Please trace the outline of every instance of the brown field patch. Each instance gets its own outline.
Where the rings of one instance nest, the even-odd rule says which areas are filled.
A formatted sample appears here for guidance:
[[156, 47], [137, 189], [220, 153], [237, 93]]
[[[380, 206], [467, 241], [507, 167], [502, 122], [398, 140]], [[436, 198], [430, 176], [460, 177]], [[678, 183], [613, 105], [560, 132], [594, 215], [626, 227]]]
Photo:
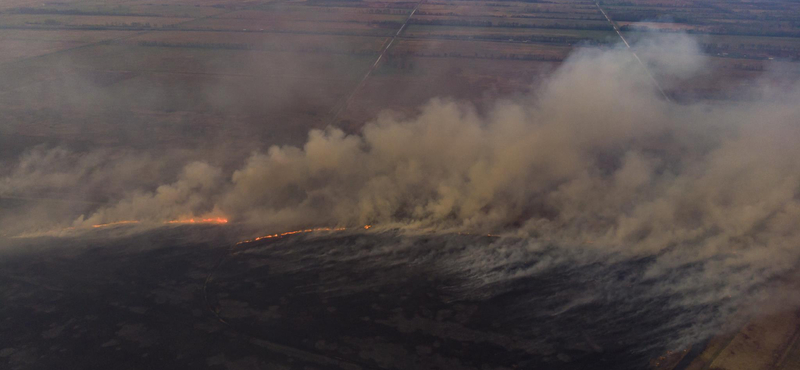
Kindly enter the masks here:
[[445, 15], [420, 15], [413, 18], [412, 24], [441, 24], [446, 25], [452, 22], [459, 22], [475, 24], [485, 24], [496, 27], [533, 28], [555, 28], [578, 29], [610, 29], [608, 22], [604, 20], [549, 19], [541, 18], [500, 17], [481, 17], [477, 16], [469, 17]]
[[407, 12], [402, 10], [395, 10], [395, 12], [400, 12], [400, 14], [391, 14], [369, 13], [367, 9], [359, 8], [345, 8], [345, 10], [340, 10], [337, 8], [325, 8], [308, 6], [303, 8], [279, 9], [270, 11], [258, 10], [248, 10], [236, 11], [222, 15], [216, 18], [223, 19], [255, 19], [264, 21], [275, 22], [310, 21], [317, 22], [358, 22], [362, 23], [373, 22], [403, 22], [407, 16]]
[[209, 30], [244, 31], [264, 31], [294, 33], [317, 34], [356, 35], [366, 35], [387, 36], [394, 35], [400, 24], [383, 26], [374, 24], [351, 22], [322, 22], [300, 21], [274, 21], [258, 19], [234, 19], [208, 18], [183, 24], [178, 27], [182, 29]]
[[374, 55], [325, 54], [294, 52], [189, 48], [140, 46], [132, 45], [99, 45], [74, 51], [59, 60], [41, 60], [41, 65], [57, 63], [66, 68], [97, 69], [102, 70], [168, 72], [205, 74], [256, 75], [282, 75], [316, 79], [340, 79], [359, 78], [374, 60]]
[[575, 40], [589, 40], [606, 42], [610, 41], [615, 42], [619, 39], [613, 31], [583, 30], [555, 29], [533, 29], [498, 27], [462, 27], [440, 26], [416, 25], [409, 25], [404, 32], [404, 36], [415, 37], [437, 37], [460, 38], [490, 39], [503, 41], [506, 40], [523, 40], [534, 37], [548, 37], [565, 38]]
[[485, 106], [498, 97], [509, 97], [529, 90], [531, 86], [551, 72], [559, 64], [551, 62], [449, 58], [411, 58], [406, 68], [393, 67], [391, 62], [384, 63], [367, 82], [359, 93], [355, 96], [347, 110], [340, 117], [340, 124], [350, 129], [356, 130], [383, 110], [387, 109], [410, 114], [433, 98], [440, 97], [472, 102], [479, 106]]
[[84, 43], [67, 41], [48, 41], [26, 40], [0, 39], [0, 50], [3, 50], [0, 54], [0, 63], [5, 63], [20, 59], [32, 57], [70, 48], [81, 45]]
[[379, 51], [385, 41], [385, 37], [300, 34], [268, 33], [264, 32], [211, 32], [199, 31], [193, 32], [166, 31], [149, 33], [126, 40], [129, 43], [163, 43], [177, 46], [184, 44], [188, 46], [201, 47], [205, 45], [240, 45], [256, 49], [283, 51], [309, 51], [345, 53], [366, 53]]
[[573, 48], [567, 46], [533, 43], [489, 42], [485, 41], [408, 39], [401, 39], [392, 49], [390, 54], [394, 56], [402, 56], [407, 55], [437, 57], [481, 58], [498, 59], [535, 59], [539, 57], [549, 60], [560, 60], [566, 57]]
[[148, 27], [161, 27], [191, 20], [191, 18], [153, 17], [127, 16], [112, 16], [78, 15], [38, 14], [0, 14], [0, 25], [7, 27], [11, 26], [22, 27]]
[[90, 43], [125, 37], [133, 34], [133, 31], [111, 30], [49, 30], [11, 29], [0, 29], [0, 40], [33, 41], [47, 41], [56, 42], [56, 41], [67, 42]]

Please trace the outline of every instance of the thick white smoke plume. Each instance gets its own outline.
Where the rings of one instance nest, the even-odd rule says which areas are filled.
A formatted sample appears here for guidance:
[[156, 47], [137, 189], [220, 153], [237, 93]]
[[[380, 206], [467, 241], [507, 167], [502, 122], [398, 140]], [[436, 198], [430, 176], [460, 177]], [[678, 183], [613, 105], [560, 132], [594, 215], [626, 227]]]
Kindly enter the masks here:
[[[394, 117], [390, 112], [365, 126], [362, 133], [348, 135], [337, 129], [311, 132], [304, 147], [274, 146], [264, 153], [253, 153], [244, 166], [225, 179], [220, 170], [198, 162], [188, 165], [174, 182], [148, 192], [134, 192], [113, 206], [105, 207], [82, 220], [87, 223], [113, 222], [123, 219], [166, 219], [190, 215], [223, 214], [234, 220], [269, 226], [398, 224], [435, 229], [456, 229], [479, 232], [514, 232], [548, 238], [590, 241], [610, 247], [655, 251], [679, 244], [701, 243], [710, 255], [737, 245], [787, 248], [794, 243], [793, 221], [797, 220], [798, 153], [800, 94], [796, 88], [756, 100], [714, 104], [674, 104], [661, 99], [635, 60], [625, 49], [604, 50], [588, 49], [577, 52], [532, 95], [519, 100], [498, 102], [494, 109], [482, 115], [469, 105], [446, 100], [433, 100], [415, 118]], [[703, 58], [689, 38], [673, 38], [650, 43], [658, 52], [640, 54], [657, 56], [658, 75], [686, 78], [702, 70]]]
[[[229, 173], [205, 163], [191, 163], [169, 184], [127, 190], [125, 197], [76, 219], [70, 226], [84, 226], [132, 219], [158, 221], [187, 217], [219, 216], [276, 231], [299, 226], [349, 226], [369, 224], [422, 230], [506, 233], [531, 239], [527, 248], [545, 243], [586, 247], [627, 256], [658, 256], [648, 276], [661, 276], [676, 268], [699, 263], [703, 266], [687, 279], [663, 288], [678, 290], [699, 285], [720, 287], [702, 295], [712, 302], [759, 285], [796, 267], [800, 253], [800, 159], [800, 90], [796, 83], [777, 90], [757, 81], [741, 95], [758, 98], [724, 103], [675, 103], [664, 100], [640, 65], [625, 48], [578, 50], [528, 97], [498, 102], [489, 112], [479, 112], [470, 105], [443, 99], [431, 101], [414, 117], [400, 117], [388, 112], [365, 126], [359, 134], [347, 134], [335, 128], [311, 131], [304, 147], [276, 146], [252, 155], [240, 169]], [[683, 81], [705, 71], [706, 63], [696, 44], [687, 37], [668, 37], [641, 44], [640, 55], [662, 81]], [[66, 191], [81, 186], [53, 173], [75, 174], [97, 164], [81, 162], [52, 169], [49, 154], [26, 158], [20, 169], [1, 180], [0, 192], [9, 194], [26, 184], [58, 181]], [[479, 261], [490, 269], [494, 256]], [[36, 166], [45, 166], [47, 177]]]

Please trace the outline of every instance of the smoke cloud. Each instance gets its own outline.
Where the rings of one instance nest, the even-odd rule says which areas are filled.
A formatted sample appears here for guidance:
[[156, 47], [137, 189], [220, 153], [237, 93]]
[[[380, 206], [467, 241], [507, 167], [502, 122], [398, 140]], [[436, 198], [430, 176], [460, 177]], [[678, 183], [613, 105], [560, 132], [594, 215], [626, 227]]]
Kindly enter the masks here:
[[[624, 47], [608, 49], [578, 49], [562, 66], [526, 96], [497, 102], [493, 108], [482, 112], [468, 104], [443, 98], [431, 101], [410, 118], [386, 111], [356, 134], [333, 128], [311, 131], [304, 146], [274, 146], [251, 155], [241, 167], [233, 171], [201, 162], [190, 163], [160, 186], [155, 178], [140, 178], [158, 160], [93, 154], [65, 164], [63, 151], [37, 149], [25, 155], [0, 183], [0, 196], [43, 187], [69, 192], [111, 182], [121, 195], [102, 206], [93, 206], [82, 216], [60, 224], [76, 227], [134, 219], [158, 222], [183, 217], [223, 216], [241, 224], [276, 231], [299, 227], [372, 225], [418, 231], [492, 233], [522, 238], [512, 247], [485, 248], [453, 263], [487, 284], [545, 270], [562, 259], [591, 261], [650, 257], [655, 260], [638, 279], [662, 279], [656, 291], [683, 295], [683, 304], [696, 306], [730, 299], [766, 299], [765, 293], [756, 291], [796, 268], [800, 254], [800, 204], [797, 193], [800, 188], [800, 85], [793, 83], [778, 89], [757, 81], [741, 94], [758, 98], [733, 102], [674, 103], [663, 99], [640, 64]], [[692, 38], [671, 35], [639, 43], [639, 55], [660, 81], [681, 81], [702, 73], [708, 65]], [[508, 271], [497, 268], [536, 256], [539, 260], [525, 268]], [[555, 245], [564, 252], [553, 260], [540, 259], [538, 252]], [[125, 178], [140, 186], [121, 185]]]

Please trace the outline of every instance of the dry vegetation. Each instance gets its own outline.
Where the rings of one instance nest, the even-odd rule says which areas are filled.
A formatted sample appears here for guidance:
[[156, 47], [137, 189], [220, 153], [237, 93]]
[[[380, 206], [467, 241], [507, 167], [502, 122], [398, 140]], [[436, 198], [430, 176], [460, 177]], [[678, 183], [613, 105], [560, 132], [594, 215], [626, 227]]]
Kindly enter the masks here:
[[[354, 131], [385, 108], [407, 113], [434, 97], [452, 97], [476, 103], [478, 109], [498, 96], [507, 97], [524, 92], [564, 60], [575, 47], [590, 45], [609, 47], [620, 40], [593, 0], [495, 1], [429, 0], [420, 5], [401, 32], [401, 27], [418, 3], [406, 0], [297, 1], [149, 0], [143, 3], [114, 0], [2, 0], [0, 10], [0, 156], [14, 154], [39, 143], [76, 147], [89, 146], [172, 147], [178, 144], [202, 147], [205, 138], [234, 143], [243, 156], [270, 143], [302, 142], [310, 128], [325, 127], [352, 92], [354, 98], [334, 123]], [[602, 0], [598, 2], [634, 45], [649, 32], [686, 32], [694, 35], [710, 58], [711, 72], [689, 81], [667, 81], [668, 93], [674, 100], [747, 98], [724, 93], [756, 78], [780, 79], [800, 74], [800, 1], [618, 0]], [[800, 346], [796, 340], [786, 356], [770, 362], [752, 354], [750, 347], [760, 344], [774, 350], [796, 333], [783, 325], [798, 318], [790, 315], [783, 321], [774, 318], [750, 326], [736, 336], [716, 338], [699, 358], [721, 369], [755, 369], [778, 363], [786, 370], [800, 368]], [[369, 78], [359, 84], [395, 33], [397, 37]]]

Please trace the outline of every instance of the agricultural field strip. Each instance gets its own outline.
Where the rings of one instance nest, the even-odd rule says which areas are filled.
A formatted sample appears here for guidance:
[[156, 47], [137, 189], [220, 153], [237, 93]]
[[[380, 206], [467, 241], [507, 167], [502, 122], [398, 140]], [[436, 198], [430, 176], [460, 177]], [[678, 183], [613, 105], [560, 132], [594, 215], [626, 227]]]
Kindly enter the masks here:
[[[562, 13], [565, 14], [575, 14], [571, 16], [554, 16], [549, 13], [520, 13], [516, 12], [496, 14], [467, 14], [451, 12], [447, 12], [443, 9], [440, 11], [419, 12], [415, 13], [420, 17], [446, 17], [469, 18], [516, 19], [547, 20], [562, 20], [585, 21], [605, 21], [600, 14], [588, 13]], [[255, 20], [268, 19], [274, 17], [279, 17], [284, 14], [269, 14], [273, 17], [263, 16], [221, 16], [215, 18], [222, 19]], [[406, 15], [408, 14], [391, 14], [369, 13], [365, 13], [352, 14], [358, 16], [381, 15], [388, 15], [393, 16]], [[329, 20], [324, 20], [312, 19], [321, 22], [346, 22], [338, 19]], [[312, 20], [307, 18], [299, 18], [296, 20]], [[582, 18], [580, 17], [594, 16], [594, 18]], [[281, 13], [276, 10], [269, 13]], [[302, 14], [307, 15], [310, 13], [303, 13]]]
[[595, 3], [600, 11], [606, 18], [617, 34], [637, 61], [647, 74], [654, 85], [665, 99], [668, 101], [672, 101], [670, 97], [666, 93], [660, 84], [655, 78], [645, 64], [641, 60], [634, 50], [632, 49], [630, 45], [619, 30], [617, 25], [607, 14], [603, 9], [598, 1]]
[[347, 97], [338, 109], [334, 107], [335, 110], [327, 126], [329, 126], [334, 123], [338, 117], [348, 106], [357, 93], [360, 91], [373, 72], [378, 67], [381, 60], [390, 48], [394, 42], [401, 34], [421, 4], [425, 2], [425, 0], [420, 0], [408, 16], [405, 21], [381, 51], [376, 61], [372, 64], [363, 77]]
[[[559, 43], [509, 39], [469, 39], [465, 36], [451, 35], [411, 34], [398, 36], [402, 39], [423, 39], [440, 40], [461, 39], [465, 41], [486, 42], [494, 42], [528, 44], [554, 45]], [[190, 29], [168, 30], [155, 29], [147, 32], [141, 32], [123, 37], [115, 38], [95, 42], [93, 43], [114, 42], [118, 42], [127, 39], [132, 39], [145, 33], [149, 34], [159, 32], [215, 32], [222, 33], [245, 32], [237, 30], [194, 30]], [[317, 32], [284, 31], [266, 30], [264, 31], [245, 31], [256, 33], [287, 34], [307, 35], [310, 34], [365, 37], [376, 38], [386, 38], [384, 36], [364, 34]], [[752, 38], [757, 38], [769, 44], [774, 42], [787, 43], [791, 43], [795, 39], [783, 37], [759, 36], [748, 36], [748, 42]], [[10, 40], [43, 41], [54, 42], [57, 40], [52, 40], [32, 38], [23, 38], [5, 37], [4, 39]], [[451, 26], [425, 26], [446, 29]], [[83, 43], [77, 41], [67, 40], [63, 40], [68, 42]], [[732, 41], [738, 39], [734, 35]], [[91, 43], [86, 45], [90, 47]], [[188, 45], [185, 47], [192, 47]]]
[[[61, 50], [36, 56], [29, 58], [24, 58], [19, 60], [15, 60], [7, 63], [17, 63], [23, 61], [29, 61], [35, 58], [40, 58], [51, 55], [56, 54], [64, 53], [105, 43], [117, 42], [151, 32], [151, 30], [145, 30], [143, 31], [137, 32], [129, 35], [125, 35], [117, 38], [107, 39], [89, 43], [71, 48]], [[211, 16], [204, 17], [202, 18], [212, 17]], [[189, 21], [193, 21], [197, 19], [193, 19]], [[0, 62], [0, 66], [4, 65]]]
[[[71, 48], [63, 49], [52, 52], [26, 58], [16, 59], [2, 63], [0, 63], [0, 67], [13, 64], [25, 62], [29, 63], [31, 61], [54, 55], [60, 54], [91, 47], [105, 43], [112, 42], [117, 42], [146, 33], [151, 31], [142, 31], [132, 34], [119, 37], [114, 39], [98, 41], [76, 46]], [[30, 83], [21, 85], [5, 91], [0, 90], [0, 95], [7, 95], [13, 93], [30, 86], [50, 82], [56, 80], [58, 77], [54, 77], [44, 80], [35, 80]]]
[[[441, 8], [446, 7], [464, 8], [464, 6], [458, 5], [451, 5], [454, 3], [447, 2], [443, 3], [427, 3], [419, 9], [434, 7], [432, 10], [448, 11], [448, 8]], [[308, 13], [323, 12], [329, 8], [317, 7], [310, 9], [312, 7], [297, 7], [288, 13], [302, 13], [308, 9]], [[232, 14], [241, 11], [233, 11], [231, 12], [224, 12], [212, 14], [203, 18], [211, 18], [226, 19], [230, 18]], [[353, 10], [350, 12], [361, 14], [371, 14], [365, 12], [373, 9], [371, 8], [362, 8], [358, 7], [346, 8], [338, 7], [334, 12], [342, 9]], [[262, 31], [246, 31], [249, 32], [277, 33], [292, 34], [307, 34], [311, 32], [269, 30]], [[447, 37], [432, 35], [416, 35], [403, 36], [404, 37], [409, 37], [433, 39], [447, 39]], [[195, 31], [218, 32], [244, 32], [237, 30], [223, 30], [205, 29], [201, 30], [187, 29], [181, 29], [181, 31]], [[499, 16], [488, 14], [476, 14], [474, 15], [463, 15], [468, 18], [484, 18], [488, 17], [507, 18], [506, 16]], [[527, 43], [527, 41], [520, 41], [512, 39], [506, 40], [497, 40], [487, 39], [481, 41], [494, 42]], [[266, 13], [276, 13], [280, 15], [283, 11], [273, 9], [262, 12]], [[381, 35], [373, 35], [365, 34], [364, 37], [385, 37]], [[341, 35], [353, 35], [352, 33], [342, 32]], [[242, 18], [246, 19], [250, 17], [235, 17], [234, 15], [233, 19], [238, 19]], [[150, 31], [167, 31], [163, 29], [154, 29]], [[332, 34], [329, 32], [324, 32], [322, 31], [318, 34]], [[631, 8], [627, 7], [617, 6], [614, 8]], [[578, 6], [572, 6], [570, 9], [574, 10]], [[511, 7], [512, 11], [518, 11], [518, 9]], [[184, 23], [195, 21], [198, 19], [193, 19]], [[493, 9], [480, 9], [478, 10], [493, 10]], [[569, 7], [572, 5], [559, 5]], [[523, 9], [527, 12], [531, 9]], [[700, 7], [691, 9], [702, 9]], [[548, 12], [543, 14], [554, 14]], [[682, 10], [684, 8], [674, 8]], [[648, 8], [641, 7], [643, 10]], [[664, 8], [668, 10], [673, 8]], [[260, 17], [251, 17], [255, 19]]]
[[[379, 38], [387, 38], [383, 35], [367, 34], [357, 34], [345, 32], [305, 31], [275, 30], [251, 30], [245, 31], [234, 29], [175, 29], [167, 30], [155, 29], [144, 32], [140, 32], [132, 37], [139, 36], [143, 34], [155, 34], [161, 32], [180, 32], [237, 33], [312, 35], [337, 36], [345, 36]], [[451, 39], [454, 37], [469, 37], [464, 35], [451, 35], [441, 34], [436, 35], [428, 34], [423, 34], [424, 31], [416, 31], [422, 28], [432, 28], [438, 31], [477, 31], [481, 34], [485, 34], [486, 27], [464, 27], [448, 26], [426, 25], [413, 25], [409, 24], [407, 28], [409, 29], [413, 28], [416, 34], [405, 34], [398, 36], [398, 38], [431, 39], [440, 39], [438, 40]], [[508, 28], [496, 28], [494, 34], [507, 34], [510, 36], [518, 34], [525, 34], [535, 36], [565, 36], [578, 37], [582, 34], [586, 35], [596, 33], [594, 30], [569, 30], [571, 29], [558, 30], [545, 28], [541, 29], [515, 29], [510, 27]], [[474, 40], [484, 42], [506, 42], [535, 43], [537, 42], [511, 40], [507, 39], [501, 40], [479, 38]], [[104, 43], [120, 41], [128, 38], [113, 38], [100, 41], [96, 43]], [[569, 31], [577, 32], [577, 34], [568, 35]], [[585, 39], [593, 39], [593, 37], [582, 37]], [[605, 34], [607, 31], [597, 31]], [[613, 34], [609, 29], [608, 33]], [[100, 32], [104, 30], [96, 30]], [[44, 41], [50, 40], [42, 39]]]
[[[277, 10], [263, 11], [263, 15], [277, 16], [285, 18], [288, 14], [296, 15], [300, 21], [306, 18], [313, 19], [315, 14], [320, 15], [333, 16], [335, 19], [326, 20], [314, 19], [315, 21], [330, 22], [342, 21], [335, 18], [338, 13], [353, 13], [358, 16], [389, 16], [389, 18], [395, 18], [402, 14], [393, 14], [369, 13], [370, 8], [355, 8], [359, 11], [351, 12], [338, 12], [338, 7], [336, 12], [322, 11], [329, 8], [315, 9], [308, 9], [312, 7], [304, 7], [295, 9], [288, 11]], [[552, 16], [552, 13], [543, 13], [539, 16], [532, 16], [537, 13], [524, 9], [522, 10], [531, 15], [523, 16], [514, 15], [514, 13], [497, 15], [489, 14], [479, 14], [471, 15], [459, 14], [460, 17], [489, 18], [517, 18], [551, 20], [562, 20], [589, 21], [602, 20], [598, 13], [590, 13], [595, 19], [585, 19], [573, 18], [581, 16], [565, 17]], [[231, 19], [262, 19], [262, 17], [235, 16], [242, 10], [237, 10], [229, 12], [213, 14], [202, 18]], [[127, 16], [134, 17], [141, 17], [141, 14], [114, 14], [107, 17], [123, 18]], [[564, 14], [576, 14], [573, 8], [569, 13], [565, 12]], [[429, 16], [438, 16], [438, 14], [432, 14]], [[196, 20], [201, 18], [192, 18]]]
[[83, 66], [72, 66], [68, 65], [65, 67], [70, 67], [78, 70], [83, 69], [94, 72], [111, 73], [127, 73], [150, 74], [190, 75], [207, 76], [232, 77], [267, 77], [276, 76], [299, 80], [320, 81], [348, 81], [353, 79], [346, 77], [310, 77], [307, 75], [283, 74], [266, 74], [260, 71], [258, 74], [238, 73], [206, 72], [179, 71], [175, 70], [143, 69], [99, 69], [87, 68]]
[[703, 4], [697, 7], [665, 7], [658, 4], [652, 6], [642, 5], [633, 7], [618, 5], [606, 2], [604, 6], [607, 12], [617, 19], [626, 21], [633, 20], [643, 20], [647, 18], [655, 19], [657, 15], [673, 15], [680, 18], [666, 19], [673, 22], [684, 24], [707, 25], [715, 22], [722, 23], [736, 22], [773, 24], [777, 22], [795, 22], [799, 19], [797, 15], [800, 7], [792, 7], [792, 3], [780, 3], [783, 8], [779, 9], [760, 10], [757, 14], [752, 13], [750, 9], [737, 8], [738, 3], [725, 3], [725, 12], [709, 4]]
[[[266, 33], [299, 34], [309, 34], [309, 32], [283, 31], [266, 30], [262, 31], [242, 31], [234, 30], [230, 31], [222, 30], [200, 30], [181, 29], [177, 30], [153, 30], [165, 32], [169, 31], [174, 32], [181, 32], [185, 31], [194, 32], [200, 32], [200, 31], [212, 33], [212, 32], [225, 33], [239, 32]], [[472, 41], [486, 44], [492, 42], [515, 43], [533, 45], [539, 44], [543, 45], [552, 45], [552, 43], [523, 42], [512, 40], [463, 40], [466, 41]], [[396, 37], [403, 39], [403, 38], [444, 40], [448, 38], [443, 37], [429, 36], [414, 36], [396, 35]], [[172, 40], [151, 40], [155, 42], [163, 42], [168, 45], [171, 42], [175, 43], [176, 48], [180, 46], [180, 42], [176, 42]], [[358, 35], [346, 34], [346, 36], [352, 36], [376, 38], [385, 38], [384, 36], [372, 35]], [[319, 32], [319, 34], [332, 35], [337, 35], [329, 32]], [[155, 32], [147, 34], [150, 35], [154, 35], [157, 33]], [[192, 45], [185, 45], [190, 48]], [[189, 44], [190, 41], [185, 43]]]
[[[353, 36], [382, 36], [371, 33], [357, 33], [360, 31], [378, 31], [383, 29], [377, 28], [370, 28], [366, 27], [361, 29], [352, 28], [350, 32], [336, 31], [332, 30], [308, 31], [281, 29], [243, 29], [238, 26], [232, 26], [229, 28], [212, 28], [195, 26], [195, 28], [179, 28], [180, 31], [191, 32], [225, 32], [280, 33], [313, 34]], [[498, 32], [527, 32], [534, 30], [538, 32], [549, 30], [602, 31], [598, 29], [587, 29], [575, 27], [556, 27], [545, 25], [538, 27], [534, 25], [527, 25], [518, 27], [510, 26], [500, 26], [488, 27], [481, 25], [460, 25], [456, 26], [450, 25], [422, 24], [410, 24], [407, 26], [419, 26], [440, 27], [444, 29], [448, 27], [452, 27], [472, 29], [485, 28], [491, 28]], [[19, 26], [4, 26], [0, 25], [0, 30], [42, 30], [65, 31], [73, 30], [78, 31], [134, 31], [157, 32], [174, 31], [177, 29], [161, 29], [108, 27], [104, 26], [78, 27], [41, 27]], [[367, 23], [337, 22], [322, 22], [333, 24], [360, 24], [367, 25]], [[193, 20], [186, 22], [189, 23], [197, 20]], [[703, 34], [701, 31], [697, 34]]]
[[[559, 45], [551, 43], [508, 40], [461, 39], [457, 39], [459, 44], [469, 43], [475, 45], [482, 45], [489, 46], [495, 44], [515, 44], [532, 48], [538, 47], [550, 49], [557, 47], [569, 47], [566, 45]], [[147, 40], [145, 41], [162, 42], [166, 46], [185, 47], [192, 47], [192, 43], [201, 42], [200, 39], [194, 39], [178, 40], [179, 35], [172, 39], [166, 38], [162, 40], [157, 39]], [[413, 36], [399, 35], [395, 38], [399, 41], [437, 41], [442, 40], [453, 41], [453, 38], [434, 36]], [[350, 37], [384, 39], [387, 37], [371, 35], [346, 35]], [[294, 34], [301, 36], [309, 35], [305, 33], [281, 32], [263, 32], [267, 33]], [[258, 40], [243, 43], [255, 45], [264, 42], [264, 40]], [[285, 50], [290, 51], [303, 48], [295, 43], [290, 44], [297, 47], [294, 49], [290, 47]], [[374, 50], [375, 54], [379, 52], [385, 44], [385, 40], [384, 43]], [[226, 33], [223, 31], [209, 31], [209, 33]], [[321, 50], [320, 53], [328, 53], [328, 50]], [[343, 48], [352, 47], [352, 45], [344, 45]], [[260, 50], [260, 47], [255, 47], [254, 50]], [[220, 40], [216, 42], [224, 43], [225, 41]], [[343, 37], [344, 41], [349, 37]], [[269, 48], [263, 48], [267, 50], [272, 50]], [[136, 41], [134, 38], [129, 41]], [[340, 36], [338, 35], [329, 35], [332, 36]], [[175, 31], [179, 33], [183, 31]], [[367, 50], [366, 48], [361, 50]]]
[[[329, 30], [321, 31], [307, 31], [303, 32], [294, 30], [251, 30], [243, 31], [239, 26], [235, 26], [230, 29], [224, 28], [215, 29], [211, 28], [194, 29], [190, 28], [181, 28], [181, 30], [190, 31], [200, 31], [259, 32], [302, 33], [338, 34], [347, 35], [359, 34], [358, 31], [354, 32], [330, 32]], [[0, 28], [15, 29], [51, 29], [55, 30], [62, 29], [67, 30], [80, 29], [80, 27], [32, 27], [29, 25], [2, 25]], [[200, 20], [209, 18], [220, 19], [252, 19], [250, 18], [229, 18], [225, 17], [226, 12], [212, 14], [206, 17], [189, 19], [178, 24], [184, 26]], [[483, 20], [495, 18], [500, 19], [518, 19], [514, 16], [476, 15], [464, 15], [461, 17], [469, 19]], [[545, 24], [522, 24], [518, 27], [513, 25], [504, 25], [504, 27], [515, 28], [548, 29], [552, 27]], [[575, 24], [588, 24], [597, 25], [594, 19], [564, 19], [575, 21]], [[92, 26], [91, 29], [95, 29], [122, 30], [127, 29], [114, 26], [105, 27], [103, 26]], [[566, 29], [581, 29], [581, 27], [572, 27], [568, 24], [564, 24], [560, 26]], [[425, 19], [430, 19], [438, 16], [420, 16], [416, 18]], [[156, 29], [148, 29], [153, 32], [160, 31], [166, 31], [170, 29]], [[463, 24], [459, 27], [473, 27], [478, 25]], [[442, 18], [433, 18], [434, 19], [449, 19], [450, 15], [443, 15]], [[552, 21], [557, 20], [550, 18], [540, 18], [547, 21]], [[331, 23], [337, 23], [337, 20], [330, 20]], [[261, 18], [255, 17], [251, 18], [256, 20]], [[138, 30], [135, 28], [128, 28], [132, 30]], [[698, 30], [701, 35], [703, 30]], [[370, 36], [368, 33], [363, 35]], [[711, 34], [719, 34], [715, 32]]]
[[[335, 14], [328, 19], [321, 19], [313, 15], [329, 14], [312, 12], [297, 14], [297, 17], [289, 17], [285, 14], [276, 12], [270, 16], [250, 17], [232, 17], [212, 16], [200, 18], [168, 17], [176, 22], [159, 24], [151, 27], [143, 26], [149, 18], [162, 18], [158, 17], [126, 16], [122, 15], [112, 16], [71, 16], [57, 15], [51, 16], [21, 17], [17, 15], [10, 15], [10, 21], [0, 25], [3, 28], [33, 28], [37, 26], [48, 28], [112, 27], [117, 28], [167, 28], [197, 20], [211, 18], [221, 20], [257, 20], [266, 21], [278, 19], [284, 21], [306, 21], [340, 23], [367, 23], [381, 21], [401, 23], [403, 14], [378, 14], [366, 13], [348, 14], [349, 18]], [[452, 14], [444, 12], [418, 14], [418, 18], [467, 19], [485, 20], [489, 21], [513, 19], [518, 21], [523, 20], [530, 22], [558, 21], [589, 22], [604, 21], [598, 14], [565, 16], [561, 17], [553, 16], [543, 16], [512, 14]], [[0, 14], [0, 20], [3, 16], [9, 14]], [[61, 22], [60, 18], [67, 18]], [[32, 22], [41, 20], [43, 22]], [[125, 22], [132, 19], [132, 22]], [[593, 18], [584, 18], [589, 16]]]

